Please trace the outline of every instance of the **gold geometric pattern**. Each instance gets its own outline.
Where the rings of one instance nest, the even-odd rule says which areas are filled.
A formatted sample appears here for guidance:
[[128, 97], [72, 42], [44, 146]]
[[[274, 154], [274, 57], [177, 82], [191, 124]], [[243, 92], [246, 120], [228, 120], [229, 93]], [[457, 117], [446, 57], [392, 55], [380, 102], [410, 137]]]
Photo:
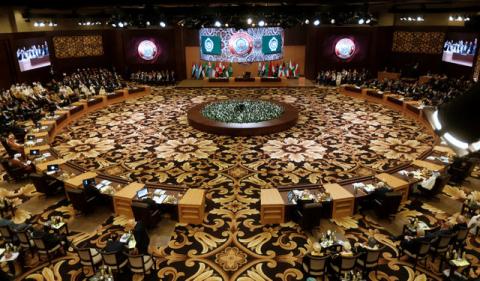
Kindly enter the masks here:
[[406, 53], [429, 54], [440, 54], [442, 51], [443, 44], [445, 36], [445, 32], [417, 32], [395, 31], [393, 37], [392, 52]]
[[61, 58], [59, 59], [68, 58], [83, 57], [96, 56], [100, 56], [104, 54], [103, 45], [103, 39], [101, 35], [88, 35], [84, 36], [57, 36], [53, 37], [53, 42], [55, 54], [56, 58]]
[[[307, 251], [313, 247], [313, 243], [296, 223], [288, 222], [278, 225], [261, 225], [260, 220], [260, 190], [282, 184], [315, 182], [321, 177], [325, 182], [357, 176], [355, 166], [384, 170], [411, 160], [405, 154], [421, 154], [433, 144], [433, 140], [414, 122], [393, 111], [377, 105], [339, 95], [329, 89], [267, 89], [255, 90], [209, 89], [171, 90], [167, 89], [142, 98], [115, 105], [93, 113], [72, 124], [56, 138], [56, 145], [61, 154], [72, 154], [72, 161], [86, 168], [103, 170], [113, 163], [122, 167], [116, 176], [135, 181], [177, 183], [204, 189], [206, 193], [206, 213], [202, 225], [177, 224], [169, 242], [158, 248], [154, 244], [150, 249], [157, 258], [157, 273], [145, 280], [178, 281], [282, 281], [305, 280], [308, 275], [304, 273], [301, 262]], [[247, 138], [233, 138], [211, 135], [192, 129], [185, 117], [185, 111], [199, 100], [199, 94], [202, 100], [217, 100], [223, 97], [285, 100], [287, 95], [301, 113], [298, 125], [284, 132], [267, 136]], [[398, 241], [370, 215], [358, 214], [335, 221], [343, 235], [352, 245], [357, 242], [363, 243], [372, 237], [387, 246], [380, 259], [378, 273], [370, 272], [366, 280], [442, 280], [438, 271], [439, 259], [427, 261], [426, 269], [418, 266], [415, 272], [411, 262], [398, 259]], [[34, 264], [17, 280], [86, 280], [77, 256], [71, 247], [66, 255], [56, 259], [51, 263]], [[91, 233], [70, 233], [68, 238], [76, 244], [82, 241], [90, 247], [103, 248], [112, 233], [121, 234], [132, 228], [126, 217], [110, 217]], [[415, 200], [406, 202], [395, 218], [403, 222], [414, 216], [432, 226], [449, 215], [430, 205]], [[60, 215], [68, 221], [74, 218], [74, 211], [65, 199], [44, 211], [41, 216], [33, 216], [28, 222], [42, 225], [51, 215]], [[73, 143], [59, 149], [60, 145], [76, 140], [91, 144], [91, 138], [106, 140], [115, 139], [115, 149], [108, 149], [102, 144], [97, 148], [99, 155], [87, 155]], [[480, 241], [473, 236], [468, 239], [465, 249], [474, 269], [478, 270]], [[121, 117], [125, 114], [145, 113], [136, 117], [137, 122], [129, 122]], [[298, 149], [313, 150], [317, 156], [301, 154]], [[387, 146], [396, 152], [386, 157], [382, 153]], [[200, 151], [200, 155], [190, 152], [193, 146]], [[376, 139], [384, 139], [385, 143], [371, 143]], [[120, 278], [115, 280], [138, 280], [135, 276], [130, 279]], [[96, 120], [108, 115], [100, 124]], [[355, 123], [350, 120], [369, 120]], [[389, 137], [403, 141], [389, 141]]]

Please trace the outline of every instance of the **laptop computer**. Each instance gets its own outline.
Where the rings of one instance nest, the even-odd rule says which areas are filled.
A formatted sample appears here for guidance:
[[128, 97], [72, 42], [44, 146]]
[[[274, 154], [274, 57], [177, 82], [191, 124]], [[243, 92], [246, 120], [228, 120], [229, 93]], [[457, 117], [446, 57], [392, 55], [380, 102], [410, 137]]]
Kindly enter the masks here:
[[148, 194], [148, 189], [146, 188], [144, 188], [142, 189], [138, 191], [137, 190], [137, 195], [138, 199], [141, 199], [147, 196]]
[[88, 179], [84, 179], [83, 182], [83, 187], [86, 188], [90, 186], [95, 186], [96, 183], [94, 178], [90, 178]]
[[57, 164], [52, 164], [47, 166], [47, 171], [50, 172], [57, 172], [59, 169], [59, 165]]
[[30, 149], [30, 155], [33, 156], [39, 156], [40, 154], [40, 150], [36, 149], [32, 149], [31, 151]]

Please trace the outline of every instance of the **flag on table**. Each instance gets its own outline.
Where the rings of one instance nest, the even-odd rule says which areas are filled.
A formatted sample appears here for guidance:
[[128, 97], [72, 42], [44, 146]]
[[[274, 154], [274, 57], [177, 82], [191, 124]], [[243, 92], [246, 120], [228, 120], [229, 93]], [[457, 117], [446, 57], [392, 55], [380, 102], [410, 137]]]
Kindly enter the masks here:
[[261, 75], [259, 76], [263, 77], [265, 74], [265, 68], [266, 66], [264, 62], [262, 66]]
[[269, 62], [267, 62], [265, 67], [265, 71], [264, 76], [267, 77], [269, 76], [270, 65]]
[[191, 77], [193, 78], [195, 75], [196, 70], [197, 66], [194, 62], [192, 65]]
[[228, 73], [228, 77], [232, 77], [233, 75], [233, 67], [232, 63], [229, 64]]
[[259, 77], [263, 75], [261, 75], [262, 71], [262, 64], [260, 61], [258, 64], [257, 75]]
[[298, 77], [298, 62], [295, 66], [294, 71], [294, 77]]
[[272, 63], [271, 66], [271, 76], [275, 76], [275, 69], [276, 71], [274, 63]]
[[211, 68], [211, 72], [209, 78], [216, 77], [216, 65], [217, 64], [213, 63]]
[[202, 63], [204, 64], [200, 67], [202, 68], [201, 70], [201, 74], [202, 78], [205, 78], [206, 76], [206, 71], [207, 65], [206, 63]]

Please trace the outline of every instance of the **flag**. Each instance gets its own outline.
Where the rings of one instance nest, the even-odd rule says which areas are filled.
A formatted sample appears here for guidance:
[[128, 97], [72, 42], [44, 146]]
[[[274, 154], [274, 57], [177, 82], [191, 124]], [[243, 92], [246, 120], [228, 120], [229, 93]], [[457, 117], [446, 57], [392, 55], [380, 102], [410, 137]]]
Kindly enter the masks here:
[[194, 62], [192, 65], [191, 77], [193, 78], [195, 75], [196, 70], [197, 66]]
[[271, 65], [271, 76], [275, 76], [275, 66], [273, 62]]
[[262, 66], [261, 75], [259, 76], [263, 77], [265, 74], [265, 67], [266, 67], [264, 62]]
[[294, 71], [294, 77], [298, 77], [298, 62], [295, 66]]
[[196, 70], [196, 79], [198, 80], [199, 79], [201, 74], [201, 70], [202, 66], [200, 65]]
[[266, 64], [264, 76], [268, 77], [269, 76], [269, 72], [270, 68], [269, 62], [266, 63]]
[[202, 68], [201, 70], [201, 74], [202, 78], [205, 78], [206, 76], [206, 71], [207, 65], [206, 63], [202, 63], [204, 64], [200, 67]]
[[209, 78], [214, 77], [216, 77], [216, 65], [214, 62], [212, 65], [212, 68]]
[[283, 77], [284, 76], [283, 71], [283, 67], [282, 63], [280, 63], [278, 71], [278, 77]]
[[262, 71], [262, 63], [260, 62], [258, 63], [257, 76], [259, 76], [260, 78]]
[[229, 65], [228, 72], [228, 76], [231, 77], [233, 76], [233, 66], [231, 62]]
[[201, 47], [201, 52], [202, 54], [215, 55], [220, 55], [221, 53], [221, 40], [220, 36], [202, 36], [200, 37]]

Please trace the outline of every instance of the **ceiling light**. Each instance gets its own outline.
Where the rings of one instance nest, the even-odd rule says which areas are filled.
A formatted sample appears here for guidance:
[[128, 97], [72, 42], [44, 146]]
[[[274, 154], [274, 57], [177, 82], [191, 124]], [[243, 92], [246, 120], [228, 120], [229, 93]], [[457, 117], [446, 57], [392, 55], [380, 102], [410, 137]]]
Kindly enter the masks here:
[[307, 24], [309, 24], [310, 23], [309, 19], [305, 19], [304, 23]]
[[371, 20], [370, 18], [366, 20], [366, 24], [368, 24], [372, 21]]
[[331, 24], [335, 24], [335, 19], [332, 18], [330, 22]]
[[217, 20], [216, 22], [215, 20], [214, 26], [217, 27], [221, 27], [221, 22]]
[[318, 19], [317, 19], [312, 23], [316, 26], [318, 26], [320, 24], [320, 20]]
[[34, 22], [34, 27], [38, 27], [39, 25], [39, 23], [38, 22]]
[[150, 21], [147, 21], [146, 24], [146, 26], [150, 26]]
[[252, 24], [253, 20], [250, 18], [247, 19], [247, 24]]
[[358, 21], [358, 25], [359, 24], [361, 25], [365, 23], [365, 20], [362, 18], [361, 17]]
[[121, 29], [122, 28], [124, 27], [124, 24], [121, 22], [119, 22], [118, 25]]
[[229, 27], [229, 24], [227, 23], [225, 23], [225, 27]]
[[166, 27], [166, 23], [164, 21], [160, 21], [159, 25], [161, 26], [159, 27], [165, 28]]
[[454, 20], [453, 16], [449, 16], [449, 21], [453, 21]]
[[265, 21], [261, 20], [258, 22], [258, 26], [263, 27], [265, 25]]
[[470, 18], [469, 17], [465, 17], [464, 21], [470, 21]]

